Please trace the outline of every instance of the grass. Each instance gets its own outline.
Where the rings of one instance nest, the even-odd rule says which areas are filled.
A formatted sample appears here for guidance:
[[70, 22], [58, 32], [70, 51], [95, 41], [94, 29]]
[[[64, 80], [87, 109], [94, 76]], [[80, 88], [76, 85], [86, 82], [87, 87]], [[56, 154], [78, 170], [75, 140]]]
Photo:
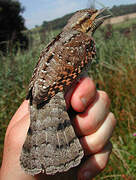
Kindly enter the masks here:
[[[93, 68], [92, 67], [90, 72], [92, 75], [99, 89], [106, 91], [108, 93], [111, 100], [111, 110], [115, 115], [118, 121], [117, 126], [112, 138], [113, 148], [113, 152], [110, 159], [109, 163], [106, 169], [98, 176], [94, 179], [100, 179], [131, 180], [136, 179], [136, 137], [132, 134], [136, 132], [136, 63], [136, 31], [128, 35], [130, 36], [125, 36], [114, 29], [110, 37], [106, 39], [104, 33], [107, 30], [98, 31], [95, 36], [97, 51], [97, 58], [100, 63]], [[0, 55], [0, 105], [1, 109], [0, 118], [0, 130], [1, 134], [0, 139], [0, 159], [2, 158], [3, 144], [4, 137], [7, 126], [11, 118], [20, 104], [21, 104], [26, 95], [29, 82], [33, 69], [37, 60], [39, 56], [40, 52], [44, 45], [40, 43], [40, 37], [38, 33], [35, 38], [37, 41], [34, 42], [34, 46], [26, 52], [22, 53], [19, 51], [15, 56], [14, 52], [7, 53], [7, 57]], [[51, 38], [55, 36], [57, 32], [50, 31], [50, 34], [46, 33], [46, 37], [45, 42], [47, 43]]]
[[133, 136], [133, 133], [136, 132], [136, 94], [135, 96], [136, 88], [136, 75], [135, 77], [136, 69], [136, 41], [135, 34], [136, 32], [132, 33], [129, 37], [124, 37], [124, 35], [120, 35], [118, 32], [114, 32], [111, 38], [106, 40], [102, 36], [102, 34], [98, 33], [96, 38], [97, 43], [98, 58], [100, 62], [97, 68], [95, 75], [93, 76], [100, 89], [106, 91], [110, 97], [111, 101], [111, 110], [115, 115], [118, 121], [117, 126], [112, 139], [113, 147], [113, 152], [108, 166], [101, 175], [95, 179], [116, 179], [114, 180], [123, 179], [136, 179], [136, 154], [135, 156], [136, 148], [136, 137]]
[[0, 140], [0, 158], [1, 158], [3, 146], [3, 141], [5, 132], [10, 119], [13, 115], [17, 108], [21, 103], [25, 97], [26, 96], [27, 88], [30, 76], [31, 76], [33, 65], [34, 67], [34, 60], [36, 60], [37, 59], [39, 54], [34, 50], [23, 54], [22, 55], [19, 51], [18, 54], [14, 55], [14, 53], [11, 53], [6, 57], [1, 56], [0, 63], [0, 104], [1, 108], [0, 119], [0, 133], [1, 131]]
[[127, 20], [126, 18], [125, 22], [118, 23], [113, 25], [114, 29], [117, 30], [118, 28], [118, 30], [122, 29], [126, 29], [132, 27], [136, 25], [136, 21], [134, 17], [133, 19], [132, 19]]

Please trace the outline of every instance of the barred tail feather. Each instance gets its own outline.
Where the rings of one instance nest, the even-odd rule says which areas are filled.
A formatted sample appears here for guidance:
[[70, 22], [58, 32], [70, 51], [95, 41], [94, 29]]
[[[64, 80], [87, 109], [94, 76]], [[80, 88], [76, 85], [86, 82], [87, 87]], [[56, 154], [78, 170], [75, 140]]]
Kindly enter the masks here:
[[75, 134], [74, 130], [67, 112], [66, 107], [65, 101], [62, 93], [61, 92], [57, 94], [52, 98], [51, 98], [50, 102], [44, 105], [41, 109], [37, 109], [37, 107], [34, 103], [30, 108], [30, 114], [31, 123], [27, 135], [27, 137], [22, 149], [21, 158], [20, 156], [21, 165], [25, 171], [29, 174], [34, 175], [43, 172], [50, 175], [59, 172], [63, 172], [68, 170], [73, 167], [77, 166], [80, 162], [84, 154], [82, 148], [78, 139]]

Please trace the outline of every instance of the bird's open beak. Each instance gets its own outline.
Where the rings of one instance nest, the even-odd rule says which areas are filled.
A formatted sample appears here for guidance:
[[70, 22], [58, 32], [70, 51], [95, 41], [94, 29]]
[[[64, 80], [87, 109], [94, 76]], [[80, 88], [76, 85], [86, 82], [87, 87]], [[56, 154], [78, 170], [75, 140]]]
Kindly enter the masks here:
[[[104, 11], [107, 10], [107, 8], [103, 8], [103, 9], [97, 11], [96, 13], [94, 13], [94, 15], [92, 17], [93, 18], [93, 25], [91, 29], [93, 34], [97, 28], [104, 22], [105, 19], [109, 18], [111, 15], [106, 15], [106, 16], [98, 17], [99, 15], [101, 15]], [[98, 17], [98, 18], [97, 17]]]

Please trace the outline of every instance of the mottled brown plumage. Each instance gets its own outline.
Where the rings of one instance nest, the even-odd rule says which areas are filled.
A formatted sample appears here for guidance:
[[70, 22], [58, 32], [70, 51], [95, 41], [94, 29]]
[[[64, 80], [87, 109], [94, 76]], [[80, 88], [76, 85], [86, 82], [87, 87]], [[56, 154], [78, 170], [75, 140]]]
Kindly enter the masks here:
[[83, 150], [71, 124], [69, 116], [66, 109], [66, 104], [64, 99], [64, 95], [70, 88], [87, 65], [92, 62], [96, 54], [95, 45], [92, 35], [97, 27], [102, 23], [105, 18], [96, 18], [103, 10], [98, 11], [96, 10], [86, 9], [77, 12], [68, 22], [60, 34], [42, 51], [38, 62], [33, 74], [32, 79], [29, 86], [29, 91], [28, 98], [30, 101], [30, 119], [31, 121], [26, 140], [23, 146], [21, 155], [20, 159], [22, 168], [28, 173], [34, 175], [44, 171], [47, 174], [54, 174], [57, 172], [62, 172], [66, 171], [75, 166], [79, 164], [84, 154]]

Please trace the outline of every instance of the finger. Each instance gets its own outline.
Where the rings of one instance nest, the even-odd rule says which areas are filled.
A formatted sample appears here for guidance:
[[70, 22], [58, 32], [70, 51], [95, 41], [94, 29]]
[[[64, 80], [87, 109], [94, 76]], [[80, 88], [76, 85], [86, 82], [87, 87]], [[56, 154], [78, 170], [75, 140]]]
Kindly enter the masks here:
[[[22, 176], [27, 177], [24, 172], [21, 168], [20, 166], [19, 159], [21, 152], [22, 146], [25, 140], [26, 136], [30, 121], [30, 117], [28, 113], [27, 115], [23, 117], [20, 121], [16, 122], [12, 128], [10, 128], [8, 134], [7, 133], [5, 138], [4, 145], [4, 151], [3, 155], [2, 170], [4, 172], [8, 172], [9, 175], [10, 173], [11, 178], [9, 179], [13, 179], [11, 175], [16, 176]], [[15, 174], [13, 173], [16, 168], [16, 172]], [[31, 179], [31, 176], [27, 176]], [[16, 178], [19, 179], [21, 178]], [[13, 155], [14, 153], [14, 157]]]
[[[95, 96], [96, 92], [96, 88], [94, 82], [88, 77], [84, 77], [86, 78], [82, 78], [76, 86], [76, 87], [72, 95], [71, 100], [71, 104], [74, 110], [78, 112], [83, 112], [90, 102]], [[69, 99], [72, 89], [66, 94], [66, 102], [70, 101], [69, 100]]]
[[27, 100], [25, 100], [20, 106], [12, 118], [9, 124], [7, 129], [6, 134], [8, 134], [9, 130], [13, 128], [11, 127], [14, 127], [15, 124], [26, 116], [29, 115], [29, 107], [28, 109], [29, 101]]
[[106, 119], [98, 130], [94, 133], [90, 135], [82, 137], [80, 140], [80, 141], [82, 145], [86, 155], [91, 154], [93, 154], [102, 150], [105, 145], [109, 140], [112, 135], [114, 129], [116, 124], [116, 120], [113, 114], [114, 113], [109, 113]]
[[109, 112], [110, 101], [108, 96], [105, 92], [101, 91], [98, 91], [96, 97], [95, 101], [92, 103], [90, 105], [85, 112], [79, 114], [75, 117], [74, 121], [76, 129], [78, 135], [88, 135], [95, 132], [100, 126], [102, 124], [106, 117]]
[[28, 104], [29, 106], [29, 101], [28, 100], [24, 100], [24, 101], [20, 106], [13, 117], [12, 116], [12, 121], [14, 118], [14, 122], [16, 120], [17, 122], [18, 119], [22, 119], [28, 112], [29, 114]]
[[78, 173], [78, 180], [89, 180], [97, 175], [104, 169], [108, 161], [112, 148], [112, 147], [111, 143], [108, 143], [104, 148], [103, 150], [98, 153], [93, 155], [94, 156], [89, 157], [88, 159], [79, 170]]
[[6, 134], [5, 143], [9, 142], [8, 143], [8, 145], [6, 144], [5, 146], [10, 148], [10, 153], [13, 149], [13, 152], [16, 148], [16, 156], [18, 151], [19, 153], [21, 150], [22, 144], [24, 143], [27, 133], [30, 123], [30, 117], [28, 113], [27, 115], [23, 117], [20, 121], [16, 122], [14, 126], [11, 128], [9, 130], [8, 134]]

